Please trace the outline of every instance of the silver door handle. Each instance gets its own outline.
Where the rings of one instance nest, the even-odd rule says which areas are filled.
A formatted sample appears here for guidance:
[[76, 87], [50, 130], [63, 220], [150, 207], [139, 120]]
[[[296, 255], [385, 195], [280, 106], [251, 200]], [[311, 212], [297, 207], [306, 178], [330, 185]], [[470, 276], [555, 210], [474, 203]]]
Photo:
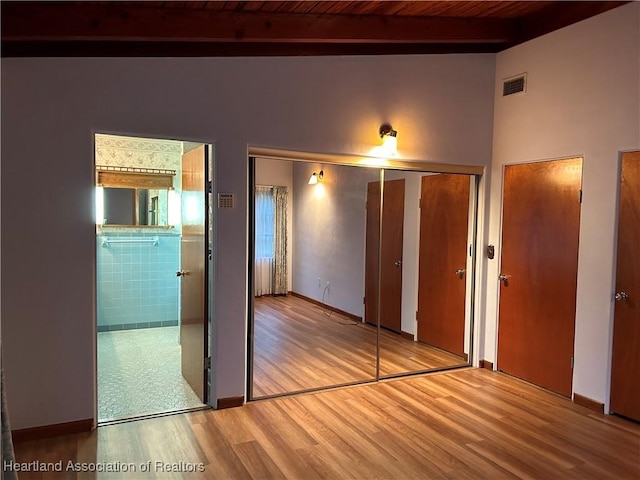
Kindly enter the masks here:
[[394, 264], [396, 267], [400, 267], [402, 265], [402, 261], [400, 260], [398, 260], [394, 262]]
[[457, 270], [456, 270], [455, 274], [461, 279], [463, 278], [465, 273], [465, 269], [459, 269]]
[[629, 298], [629, 296], [626, 292], [622, 291], [621, 292], [617, 292], [614, 297], [616, 301], [621, 301], [625, 300]]
[[187, 276], [191, 273], [189, 271], [181, 270], [176, 272], [176, 276], [179, 277], [183, 276]]
[[509, 275], [504, 274], [500, 274], [498, 277], [499, 281], [505, 282], [506, 283], [511, 276]]

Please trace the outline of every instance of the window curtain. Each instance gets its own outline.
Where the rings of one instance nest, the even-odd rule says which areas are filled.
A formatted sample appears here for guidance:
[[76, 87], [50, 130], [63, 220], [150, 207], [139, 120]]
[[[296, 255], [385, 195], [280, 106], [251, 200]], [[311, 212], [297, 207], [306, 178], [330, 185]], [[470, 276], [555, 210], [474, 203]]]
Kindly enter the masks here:
[[254, 295], [259, 296], [273, 293], [272, 283], [273, 279], [274, 255], [274, 208], [273, 187], [255, 186], [255, 248], [254, 271]]
[[276, 186], [273, 188], [274, 210], [274, 256], [273, 279], [273, 294], [280, 295], [288, 293], [287, 262], [287, 187], [281, 186]]
[[254, 271], [254, 296], [269, 295], [280, 295], [288, 293], [287, 261], [287, 211], [288, 191], [287, 187], [279, 186], [256, 186], [255, 191], [255, 248]]

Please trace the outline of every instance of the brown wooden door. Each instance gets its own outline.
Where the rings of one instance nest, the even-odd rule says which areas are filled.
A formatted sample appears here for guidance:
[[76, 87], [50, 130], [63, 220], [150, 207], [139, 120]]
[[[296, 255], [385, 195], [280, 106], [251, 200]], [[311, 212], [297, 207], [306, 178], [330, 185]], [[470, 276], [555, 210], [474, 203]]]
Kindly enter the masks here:
[[501, 270], [504, 280], [500, 281], [498, 344], [498, 369], [569, 397], [572, 390], [572, 370], [574, 342], [582, 164], [582, 158], [506, 166], [504, 173]]
[[182, 375], [202, 401], [206, 402], [205, 389], [206, 382], [205, 373], [205, 349], [207, 333], [207, 323], [205, 293], [205, 266], [207, 257], [205, 232], [206, 224], [205, 179], [206, 151], [203, 145], [183, 155], [182, 160], [182, 228], [181, 251], [181, 324], [180, 328], [181, 340]]
[[[368, 184], [367, 197], [367, 207], [365, 269], [365, 320], [370, 323], [377, 324], [378, 279], [380, 282], [380, 325], [397, 332], [401, 332], [402, 278], [402, 267], [405, 179], [384, 181], [382, 217], [382, 234], [380, 238], [380, 182], [372, 182]], [[378, 270], [379, 254], [383, 263]]]
[[466, 269], [468, 250], [468, 234], [470, 179], [467, 175], [441, 174], [422, 177], [421, 194], [418, 301], [418, 340], [448, 351], [464, 357], [465, 302], [466, 286]]
[[640, 152], [623, 153], [622, 159], [618, 237], [616, 287], [611, 384], [611, 411], [640, 421], [640, 256], [637, 251], [640, 246]]

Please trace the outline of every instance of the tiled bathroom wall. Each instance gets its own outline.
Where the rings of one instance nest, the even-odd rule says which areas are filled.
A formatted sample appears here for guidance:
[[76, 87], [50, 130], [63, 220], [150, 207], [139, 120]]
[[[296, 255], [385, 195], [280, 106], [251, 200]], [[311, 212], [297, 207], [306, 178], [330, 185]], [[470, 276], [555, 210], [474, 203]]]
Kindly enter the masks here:
[[[179, 270], [180, 248], [180, 236], [175, 234], [141, 233], [102, 233], [97, 236], [97, 319], [98, 331], [105, 331], [178, 325], [179, 311], [179, 279], [175, 272]], [[156, 245], [151, 241], [155, 236], [159, 240]], [[104, 244], [105, 239], [116, 241]], [[144, 243], [139, 240], [149, 240]]]

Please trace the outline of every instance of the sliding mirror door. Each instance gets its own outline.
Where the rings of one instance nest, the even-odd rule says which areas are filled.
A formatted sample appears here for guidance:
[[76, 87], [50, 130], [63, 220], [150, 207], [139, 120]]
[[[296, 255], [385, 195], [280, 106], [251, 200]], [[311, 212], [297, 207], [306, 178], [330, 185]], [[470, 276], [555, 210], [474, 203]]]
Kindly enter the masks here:
[[251, 359], [249, 393], [251, 399], [376, 379], [376, 326], [364, 322], [365, 310], [363, 295], [365, 280], [366, 203], [369, 184], [380, 180], [380, 169], [255, 158], [254, 163], [254, 198], [253, 229], [254, 233], [253, 286], [252, 298], [253, 320], [250, 330]]
[[[473, 280], [473, 244], [475, 236], [476, 186], [474, 175], [428, 173], [385, 170], [382, 200], [382, 217], [380, 268], [380, 345], [379, 376], [383, 377], [467, 365], [470, 352]], [[368, 283], [378, 280], [367, 278]]]
[[376, 380], [380, 378], [465, 366], [471, 357], [478, 177], [474, 175], [412, 171], [256, 158], [252, 164], [253, 211], [251, 222], [253, 230], [252, 293], [251, 298], [249, 399], [258, 398]]

